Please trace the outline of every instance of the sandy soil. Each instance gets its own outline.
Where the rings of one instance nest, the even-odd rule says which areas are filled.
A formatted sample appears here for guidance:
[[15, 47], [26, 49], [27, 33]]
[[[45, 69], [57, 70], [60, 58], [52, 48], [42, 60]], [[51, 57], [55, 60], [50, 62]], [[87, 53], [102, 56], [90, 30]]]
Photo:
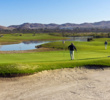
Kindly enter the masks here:
[[0, 100], [110, 100], [110, 69], [108, 68], [104, 69], [89, 69], [79, 68], [81, 69], [76, 68], [74, 69], [62, 69], [50, 71], [46, 71], [40, 72], [36, 74], [27, 76], [12, 78], [0, 78]]

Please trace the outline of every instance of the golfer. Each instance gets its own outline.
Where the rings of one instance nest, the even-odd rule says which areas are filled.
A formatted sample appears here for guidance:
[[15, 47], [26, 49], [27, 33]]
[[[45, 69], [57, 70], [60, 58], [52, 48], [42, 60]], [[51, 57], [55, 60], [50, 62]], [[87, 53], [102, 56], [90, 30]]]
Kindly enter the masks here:
[[72, 44], [68, 46], [69, 51], [70, 49], [70, 54], [71, 60], [74, 60], [74, 50], [76, 50], [77, 52], [77, 50], [73, 43], [70, 43]]
[[105, 44], [105, 49], [107, 49], [107, 44], [108, 44], [106, 40], [104, 44]]

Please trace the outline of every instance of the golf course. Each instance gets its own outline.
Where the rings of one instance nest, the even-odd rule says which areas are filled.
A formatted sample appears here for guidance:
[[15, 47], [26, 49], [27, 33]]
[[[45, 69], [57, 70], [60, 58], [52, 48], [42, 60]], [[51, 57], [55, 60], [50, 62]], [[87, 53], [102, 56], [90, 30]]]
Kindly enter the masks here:
[[[93, 38], [93, 40], [88, 42], [86, 41], [66, 41], [67, 37], [56, 36], [52, 36], [47, 34], [37, 34], [34, 36], [31, 34], [22, 34], [22, 36], [19, 36], [19, 34], [4, 34], [4, 36], [0, 38], [1, 45], [2, 44], [18, 43], [24, 41], [30, 41], [28, 40], [35, 41], [48, 41], [52, 40], [52, 41], [56, 40], [60, 40], [61, 41], [52, 42], [40, 45], [42, 47], [35, 50], [31, 50], [26, 52], [24, 51], [17, 51], [19, 52], [14, 51], [8, 52], [4, 52], [0, 51], [0, 75], [3, 76], [15, 76], [32, 74], [46, 70], [50, 70], [66, 68], [83, 67], [92, 66], [101, 67], [105, 66], [106, 67], [110, 66], [110, 48], [109, 44], [110, 40], [109, 38]], [[68, 47], [73, 42], [77, 49], [77, 51], [75, 51], [75, 58], [74, 60], [70, 60], [70, 56], [69, 52]], [[107, 49], [105, 49], [104, 43], [107, 39], [108, 43]], [[65, 42], [63, 45], [62, 40], [65, 40]]]
[[[48, 41], [52, 40], [53, 41], [48, 43], [42, 44], [39, 48], [32, 50], [7, 51], [0, 51], [0, 96], [1, 100], [74, 100], [83, 100], [97, 100], [109, 100], [110, 96], [109, 97], [110, 91], [109, 89], [110, 85], [110, 80], [108, 76], [110, 76], [110, 48], [109, 44], [110, 40], [109, 38], [93, 38], [93, 40], [88, 42], [86, 41], [68, 41], [67, 37], [56, 36], [52, 36], [47, 34], [36, 34], [36, 36], [32, 36], [32, 34], [23, 34], [22, 36], [10, 34], [5, 34], [4, 37], [0, 38], [1, 44], [5, 44], [18, 43], [24, 41], [34, 41], [38, 40], [42, 41], [46, 40]], [[68, 49], [68, 46], [73, 42], [77, 49], [78, 50], [74, 52], [75, 59], [74, 60], [70, 60], [70, 53]], [[105, 47], [104, 43], [107, 39], [108, 43], [107, 48], [106, 50]], [[63, 42], [65, 39], [65, 43]]]

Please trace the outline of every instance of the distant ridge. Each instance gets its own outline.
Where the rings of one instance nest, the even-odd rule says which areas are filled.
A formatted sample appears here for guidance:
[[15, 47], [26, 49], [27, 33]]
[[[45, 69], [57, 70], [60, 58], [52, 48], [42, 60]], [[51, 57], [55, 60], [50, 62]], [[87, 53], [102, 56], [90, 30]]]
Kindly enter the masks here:
[[55, 28], [64, 29], [69, 29], [78, 28], [76, 27], [81, 28], [110, 28], [110, 21], [99, 21], [101, 22], [87, 23], [78, 24], [72, 23], [58, 24], [52, 23], [48, 24], [34, 23], [24, 23], [20, 25], [12, 25], [8, 27], [0, 26], [0, 29], [4, 29], [2, 30], [7, 29], [12, 29], [10, 30], [14, 29], [18, 29], [16, 28], [23, 29], [46, 29], [44, 28], [49, 29], [57, 29]]
[[0, 26], [0, 30], [11, 30], [13, 28], [2, 26]]

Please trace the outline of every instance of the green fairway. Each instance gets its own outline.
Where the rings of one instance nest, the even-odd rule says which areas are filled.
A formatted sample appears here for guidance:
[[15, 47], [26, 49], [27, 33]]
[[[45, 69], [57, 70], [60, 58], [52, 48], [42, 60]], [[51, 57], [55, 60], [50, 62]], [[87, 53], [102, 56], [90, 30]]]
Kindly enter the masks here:
[[[3, 43], [15, 43], [25, 41], [31, 41], [29, 40], [34, 41], [40, 41], [53, 40], [58, 40], [67, 39], [65, 37], [61, 37], [60, 35], [60, 37], [56, 36], [48, 35], [50, 34], [44, 34], [42, 33], [36, 34], [34, 37], [32, 33], [26, 34], [16, 33], [12, 34], [4, 34], [3, 37], [0, 37], [0, 42]], [[21, 36], [19, 35], [21, 34]]]
[[13, 54], [15, 53], [7, 54], [0, 54], [0, 73], [4, 75], [7, 74], [14, 74], [27, 73], [25, 74], [33, 73], [45, 70], [55, 69], [64, 68], [70, 68], [84, 66], [91, 65], [95, 65], [110, 66], [110, 57], [107, 56], [110, 56], [110, 47], [108, 43], [108, 46], [106, 50], [105, 51], [104, 43], [106, 39], [108, 42], [109, 44], [110, 41], [110, 39], [105, 38], [101, 38], [99, 39], [94, 39], [93, 41], [89, 42], [74, 42], [75, 45], [77, 49], [77, 53], [75, 50], [75, 60], [70, 60], [69, 50], [67, 48], [70, 43], [74, 41], [66, 41], [64, 45], [63, 46], [62, 41], [59, 42], [55, 42], [44, 44], [43, 47], [55, 48], [59, 50], [53, 51], [41, 52], [23, 53], [19, 53]]

